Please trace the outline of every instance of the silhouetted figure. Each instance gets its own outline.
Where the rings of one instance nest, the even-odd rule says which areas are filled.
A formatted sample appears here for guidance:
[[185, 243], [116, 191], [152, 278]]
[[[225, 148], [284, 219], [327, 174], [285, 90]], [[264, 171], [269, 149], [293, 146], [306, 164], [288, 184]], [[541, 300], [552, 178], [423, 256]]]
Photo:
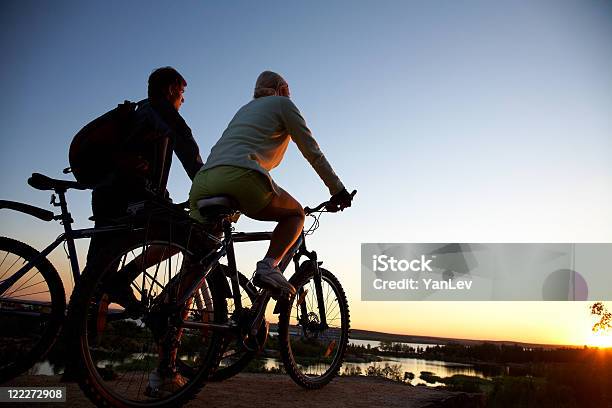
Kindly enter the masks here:
[[[193, 137], [191, 130], [178, 112], [184, 101], [184, 91], [187, 83], [180, 73], [170, 66], [153, 70], [148, 80], [148, 98], [137, 103], [136, 109], [130, 116], [126, 131], [121, 143], [110, 157], [106, 157], [108, 170], [101, 181], [92, 190], [92, 210], [96, 228], [113, 225], [118, 217], [124, 216], [130, 203], [141, 201], [155, 197], [170, 200], [166, 187], [174, 151], [190, 179], [193, 179], [203, 164], [199, 152], [199, 148]], [[117, 273], [108, 284], [109, 296], [108, 303], [119, 303], [127, 309], [140, 307], [140, 303], [136, 298], [130, 286], [131, 281], [138, 275], [138, 271], [122, 271]], [[117, 237], [111, 231], [95, 235], [90, 242], [86, 270], [106, 267], [100, 258], [103, 250], [109, 247], [113, 247]], [[64, 380], [70, 380], [70, 370], [68, 366]]]

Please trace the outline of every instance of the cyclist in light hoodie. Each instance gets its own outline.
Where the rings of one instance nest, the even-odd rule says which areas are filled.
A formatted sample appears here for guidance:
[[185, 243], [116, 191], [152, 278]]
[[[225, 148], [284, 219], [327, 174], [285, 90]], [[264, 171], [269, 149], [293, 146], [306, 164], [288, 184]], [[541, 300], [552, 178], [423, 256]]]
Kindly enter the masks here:
[[328, 188], [331, 195], [331, 204], [340, 209], [351, 206], [352, 198], [324, 156], [295, 104], [291, 101], [288, 83], [278, 74], [270, 71], [264, 71], [257, 78], [253, 100], [239, 109], [218, 141], [213, 147], [205, 163], [194, 179], [189, 197], [191, 216], [200, 221], [205, 222], [197, 207], [198, 200], [213, 196], [225, 195], [233, 198], [237, 203], [241, 212], [256, 220], [277, 222], [265, 257], [257, 263], [253, 280], [256, 285], [294, 295], [295, 289], [285, 278], [277, 265], [299, 236], [304, 224], [304, 210], [298, 201], [274, 182], [269, 172], [280, 164], [291, 139]]

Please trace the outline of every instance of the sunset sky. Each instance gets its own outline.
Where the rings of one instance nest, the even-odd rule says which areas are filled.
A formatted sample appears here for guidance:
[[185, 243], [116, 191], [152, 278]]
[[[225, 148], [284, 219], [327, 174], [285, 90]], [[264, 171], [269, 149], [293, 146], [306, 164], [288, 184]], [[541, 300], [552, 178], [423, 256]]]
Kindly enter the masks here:
[[[182, 114], [192, 129], [204, 158], [238, 108], [250, 100], [256, 76], [267, 68], [284, 74], [291, 88], [292, 99], [301, 110], [329, 161], [348, 188], [359, 190], [352, 208], [337, 215], [323, 215], [319, 231], [308, 241], [327, 267], [338, 275], [349, 295], [352, 327], [418, 335], [567, 344], [591, 344], [589, 302], [360, 302], [360, 243], [365, 242], [612, 242], [612, 3], [605, 1], [541, 1], [339, 2], [234, 2], [228, 4], [187, 1], [166, 7], [146, 1], [68, 2], [5, 1], [0, 6], [1, 85], [5, 95], [1, 103], [0, 199], [19, 200], [48, 208], [49, 194], [31, 189], [25, 181], [35, 171], [61, 178], [71, 138], [84, 124], [127, 99], [136, 101], [146, 97], [146, 79], [153, 68], [174, 65], [188, 81]], [[282, 164], [271, 175], [304, 205], [314, 205], [328, 198], [325, 186], [292, 144]], [[41, 249], [60, 232], [60, 226], [2, 210], [0, 214], [0, 234], [24, 240]], [[89, 226], [89, 192], [75, 192], [68, 197], [76, 226]], [[238, 246], [239, 266], [248, 277], [265, 251], [265, 244]], [[176, 159], [168, 187], [176, 202], [185, 200], [191, 184]], [[243, 219], [237, 225], [242, 230], [268, 229], [272, 226]], [[66, 271], [65, 253], [59, 249], [51, 257], [59, 270]], [[86, 243], [80, 243], [80, 256], [85, 257]]]

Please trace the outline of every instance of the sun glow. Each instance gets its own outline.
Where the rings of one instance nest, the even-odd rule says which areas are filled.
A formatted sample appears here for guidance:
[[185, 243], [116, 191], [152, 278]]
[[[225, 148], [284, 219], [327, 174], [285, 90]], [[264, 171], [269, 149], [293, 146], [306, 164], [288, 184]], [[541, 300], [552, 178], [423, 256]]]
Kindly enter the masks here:
[[589, 337], [587, 341], [587, 345], [591, 347], [608, 348], [612, 348], [612, 333], [607, 331], [600, 331], [596, 332], [592, 332]]

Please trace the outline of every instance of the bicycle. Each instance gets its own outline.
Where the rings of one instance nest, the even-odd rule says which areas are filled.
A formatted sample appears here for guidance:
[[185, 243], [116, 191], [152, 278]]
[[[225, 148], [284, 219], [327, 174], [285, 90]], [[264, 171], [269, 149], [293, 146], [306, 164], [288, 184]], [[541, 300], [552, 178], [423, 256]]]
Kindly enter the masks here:
[[[38, 173], [33, 173], [27, 183], [36, 190], [53, 191], [50, 204], [61, 209], [58, 215], [51, 211], [24, 203], [0, 199], [0, 209], [9, 209], [29, 215], [44, 221], [59, 221], [65, 230], [50, 244], [40, 252], [27, 244], [8, 237], [0, 237], [0, 328], [0, 384], [24, 372], [46, 356], [59, 337], [65, 321], [66, 301], [64, 285], [57, 270], [47, 257], [51, 252], [63, 243], [68, 256], [70, 269], [75, 285], [81, 280], [81, 273], [74, 240], [89, 238], [96, 234], [113, 232], [114, 233], [133, 234], [141, 229], [135, 227], [129, 217], [125, 217], [124, 222], [113, 226], [73, 230], [71, 226], [74, 221], [68, 209], [66, 194], [69, 189], [86, 190], [86, 187], [74, 181], [53, 179]], [[165, 206], [167, 211], [183, 211], [185, 203]], [[215, 379], [227, 378], [229, 372], [218, 370]], [[233, 363], [229, 361], [224, 365], [230, 369]], [[253, 293], [253, 288], [246, 288], [247, 293]], [[244, 276], [241, 285], [247, 285]]]
[[[274, 313], [279, 315], [279, 341], [284, 367], [294, 381], [306, 389], [320, 389], [336, 376], [342, 364], [348, 341], [350, 318], [346, 296], [339, 281], [332, 273], [321, 267], [316, 252], [307, 250], [304, 238], [318, 227], [320, 214], [331, 207], [328, 201], [304, 212], [316, 218], [310, 230], [303, 231], [297, 241], [280, 262], [279, 267], [283, 272], [293, 260], [295, 272], [290, 281], [297, 289], [296, 295], [286, 298], [265, 289], [256, 289], [248, 282], [240, 287], [245, 278], [237, 269], [233, 243], [270, 240], [272, 232], [234, 232], [232, 225], [238, 213], [228, 197], [215, 197], [199, 201], [200, 211], [214, 220], [212, 230], [180, 215], [170, 216], [163, 222], [157, 220], [155, 228], [145, 228], [145, 234], [121, 245], [122, 250], [96, 272], [83, 278], [72, 302], [74, 313], [72, 317], [82, 377], [81, 388], [91, 400], [101, 405], [118, 406], [150, 406], [163, 407], [183, 404], [195, 396], [209, 377], [214, 378], [216, 369], [229, 343], [236, 344], [235, 351], [242, 354], [229, 368], [228, 375], [236, 374], [264, 347], [269, 333], [269, 325], [265, 317], [266, 306], [274, 296], [277, 300]], [[135, 282], [146, 310], [129, 323], [130, 331], [117, 327], [117, 321], [109, 323], [115, 313], [106, 307], [101, 307], [107, 294], [108, 278], [129, 270], [137, 270]], [[177, 385], [164, 395], [150, 393], [151, 373], [162, 369], [163, 363], [173, 362], [173, 374], [187, 381], [187, 385]], [[245, 296], [253, 303], [249, 308], [242, 304]], [[222, 257], [227, 257], [227, 266], [219, 267]], [[227, 299], [231, 300], [234, 310], [228, 311]], [[308, 258], [300, 264], [301, 257]]]

